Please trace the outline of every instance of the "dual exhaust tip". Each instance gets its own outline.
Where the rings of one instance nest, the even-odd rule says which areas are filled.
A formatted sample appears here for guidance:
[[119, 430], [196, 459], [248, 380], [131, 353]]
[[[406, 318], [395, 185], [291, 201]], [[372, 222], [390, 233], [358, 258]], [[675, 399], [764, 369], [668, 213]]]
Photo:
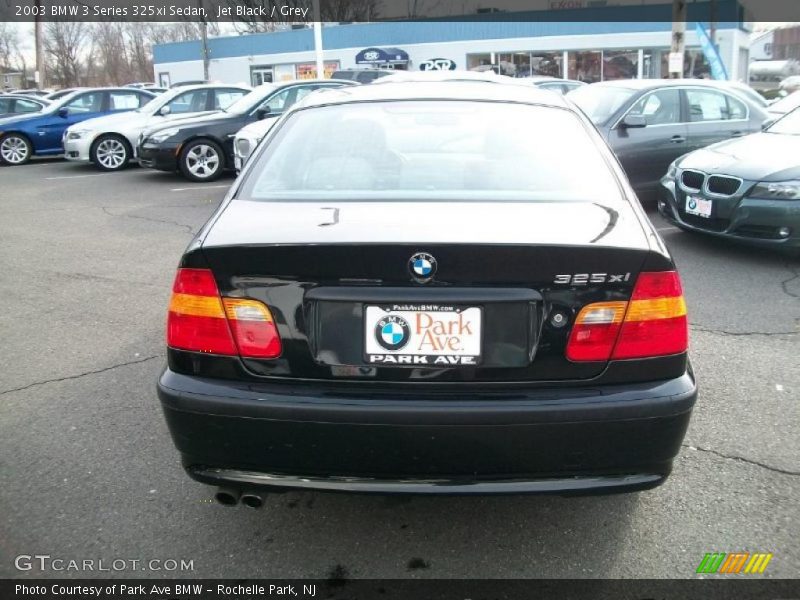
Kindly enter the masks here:
[[264, 503], [265, 496], [261, 493], [249, 491], [242, 492], [241, 490], [229, 488], [219, 488], [215, 494], [214, 498], [220, 504], [224, 506], [235, 506], [240, 502], [244, 505], [251, 508], [258, 509], [262, 507]]

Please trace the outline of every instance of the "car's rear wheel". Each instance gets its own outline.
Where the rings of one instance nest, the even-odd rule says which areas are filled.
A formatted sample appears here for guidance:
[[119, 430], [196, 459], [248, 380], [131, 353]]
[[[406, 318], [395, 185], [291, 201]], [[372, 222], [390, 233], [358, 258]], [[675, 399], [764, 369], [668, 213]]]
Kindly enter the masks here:
[[108, 134], [99, 137], [92, 146], [91, 157], [92, 162], [100, 169], [106, 171], [115, 171], [123, 169], [128, 166], [131, 156], [131, 152], [129, 144], [121, 137], [116, 135]]
[[20, 134], [11, 133], [0, 138], [0, 161], [13, 165], [22, 165], [29, 161], [32, 155], [32, 146], [29, 140], [24, 136]]
[[224, 168], [224, 161], [223, 152], [219, 145], [212, 141], [203, 139], [194, 141], [186, 145], [181, 154], [179, 167], [183, 175], [191, 181], [204, 182], [213, 181], [219, 178]]

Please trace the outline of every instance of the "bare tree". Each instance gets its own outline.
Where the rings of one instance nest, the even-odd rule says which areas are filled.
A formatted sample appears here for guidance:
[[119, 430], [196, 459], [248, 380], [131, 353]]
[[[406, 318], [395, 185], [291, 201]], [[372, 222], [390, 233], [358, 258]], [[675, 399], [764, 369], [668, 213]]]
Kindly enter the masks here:
[[18, 32], [13, 24], [9, 22], [0, 22], [0, 67], [8, 69], [15, 69], [19, 53], [19, 41]]
[[81, 84], [81, 60], [86, 46], [88, 29], [87, 24], [82, 22], [47, 22], [45, 26], [45, 34], [44, 47], [47, 58], [47, 66], [50, 77], [62, 87], [73, 87]]

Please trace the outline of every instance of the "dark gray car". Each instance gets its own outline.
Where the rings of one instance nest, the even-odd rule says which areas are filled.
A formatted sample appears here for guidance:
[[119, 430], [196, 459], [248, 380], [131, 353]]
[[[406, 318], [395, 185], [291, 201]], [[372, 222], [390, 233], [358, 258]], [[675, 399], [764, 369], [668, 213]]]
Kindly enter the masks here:
[[700, 80], [621, 80], [591, 84], [570, 92], [567, 97], [580, 107], [598, 128], [618, 157], [633, 187], [640, 192], [654, 191], [671, 162], [682, 155], [717, 142], [759, 131], [768, 116], [765, 110], [731, 85]]

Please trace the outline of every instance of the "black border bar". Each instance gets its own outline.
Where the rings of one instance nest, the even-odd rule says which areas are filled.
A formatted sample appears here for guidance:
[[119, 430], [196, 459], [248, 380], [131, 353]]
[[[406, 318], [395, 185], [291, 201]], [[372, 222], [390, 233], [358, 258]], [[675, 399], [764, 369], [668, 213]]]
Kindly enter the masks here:
[[200, 579], [193, 580], [101, 579], [88, 580], [54, 579], [0, 579], [0, 598], [7, 600], [37, 599], [44, 600], [235, 600], [274, 598], [318, 599], [445, 600], [520, 600], [524, 599], [567, 600], [800, 600], [800, 580], [763, 579], [758, 576], [730, 575], [699, 579], [667, 580], [467, 580], [421, 579], [391, 580], [333, 578], [314, 580], [222, 580]]
[[[320, 20], [327, 22], [368, 22], [386, 20], [426, 21], [435, 20], [453, 21], [584, 22], [665, 22], [673, 20], [672, 1], [666, 0], [653, 3], [637, 0], [615, 0], [607, 6], [588, 0], [555, 0], [540, 1], [526, 0], [482, 0], [479, 13], [474, 8], [474, 4], [458, 0], [442, 0], [418, 4], [420, 10], [414, 14], [408, 14], [408, 3], [395, 0], [320, 0]], [[51, 21], [83, 21], [146, 22], [207, 21], [234, 22], [259, 21], [284, 25], [314, 22], [312, 0], [0, 0], [0, 21], [16, 22]], [[680, 0], [686, 3], [688, 21], [748, 22], [753, 21], [788, 22], [800, 21], [800, 4], [795, 0]], [[466, 7], [472, 7], [472, 13], [465, 14]], [[558, 9], [541, 7], [564, 6]]]

